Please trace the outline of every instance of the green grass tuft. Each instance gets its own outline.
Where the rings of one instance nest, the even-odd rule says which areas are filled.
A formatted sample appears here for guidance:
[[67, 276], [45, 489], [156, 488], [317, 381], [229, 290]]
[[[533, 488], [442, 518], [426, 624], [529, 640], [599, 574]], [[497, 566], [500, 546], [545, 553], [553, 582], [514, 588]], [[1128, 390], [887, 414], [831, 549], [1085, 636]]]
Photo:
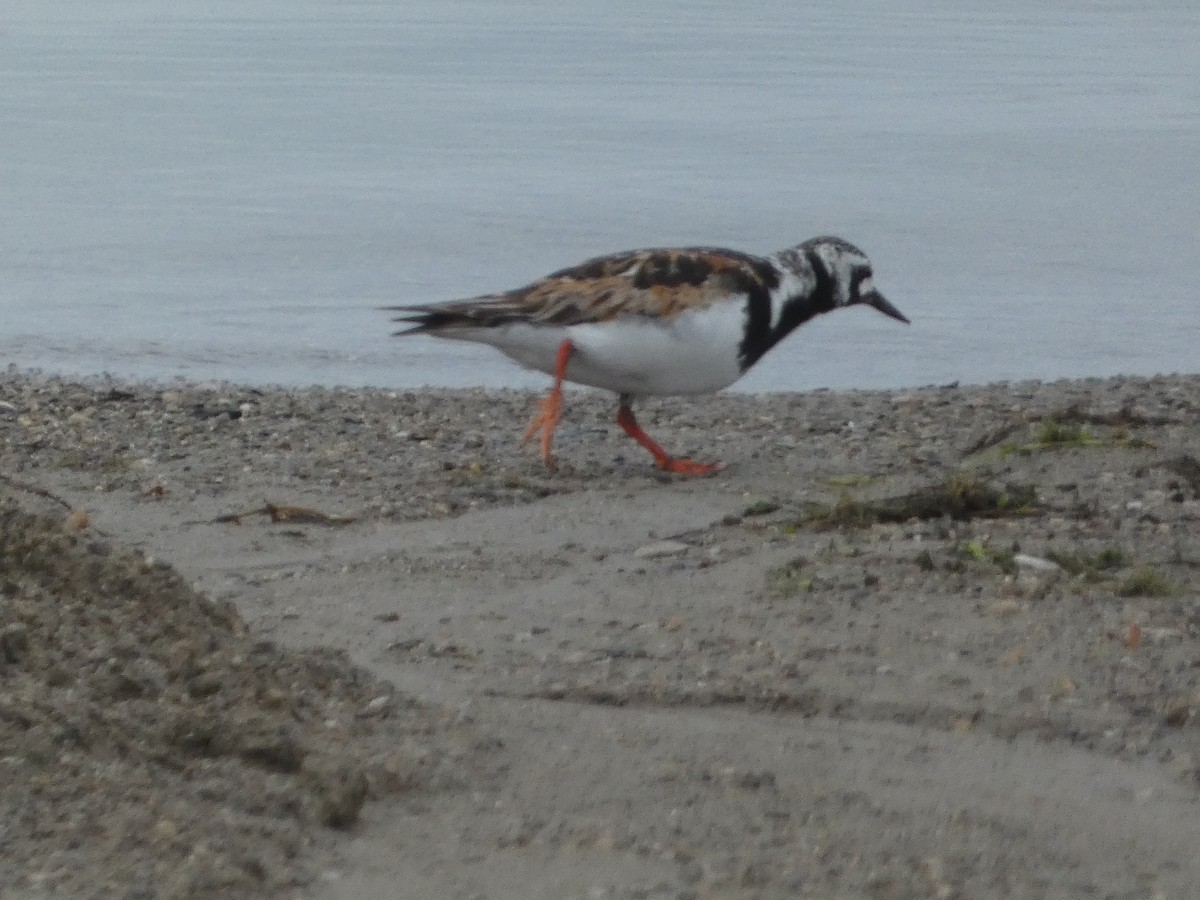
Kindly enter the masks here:
[[1119, 547], [1109, 545], [1093, 556], [1052, 547], [1044, 553], [1046, 557], [1059, 565], [1069, 574], [1076, 576], [1083, 576], [1090, 581], [1100, 580], [1108, 572], [1128, 566], [1130, 561]]
[[742, 512], [742, 517], [752, 517], [766, 515], [775, 512], [780, 509], [781, 504], [774, 499], [764, 498], [751, 502]]
[[1180, 587], [1150, 567], [1143, 566], [1133, 572], [1119, 583], [1117, 590], [1118, 595], [1126, 597], [1167, 597], [1177, 595], [1180, 591]]
[[813, 580], [802, 573], [809, 562], [803, 557], [798, 556], [787, 562], [768, 571], [766, 577], [766, 586], [769, 592], [786, 599], [805, 593], [811, 592], [813, 588]]

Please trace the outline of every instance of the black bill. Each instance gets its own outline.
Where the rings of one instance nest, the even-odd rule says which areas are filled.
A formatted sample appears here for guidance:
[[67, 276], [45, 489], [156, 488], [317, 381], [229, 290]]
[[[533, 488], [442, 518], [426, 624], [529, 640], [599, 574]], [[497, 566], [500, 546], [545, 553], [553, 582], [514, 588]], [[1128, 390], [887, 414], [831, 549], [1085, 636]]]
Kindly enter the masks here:
[[863, 302], [882, 313], [890, 317], [910, 325], [910, 320], [893, 305], [881, 294], [877, 291], [873, 291], [868, 295], [863, 298]]

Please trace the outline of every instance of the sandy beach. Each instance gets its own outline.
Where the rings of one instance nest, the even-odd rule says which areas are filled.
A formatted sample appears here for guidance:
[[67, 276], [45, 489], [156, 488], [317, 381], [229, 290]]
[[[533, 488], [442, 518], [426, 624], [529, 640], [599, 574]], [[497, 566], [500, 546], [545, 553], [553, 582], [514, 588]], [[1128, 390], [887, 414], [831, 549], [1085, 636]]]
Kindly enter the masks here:
[[81, 897], [512, 898], [1173, 898], [1200, 893], [1200, 375], [662, 400], [638, 408], [644, 427], [672, 451], [729, 464], [716, 478], [666, 477], [614, 423], [612, 397], [569, 390], [553, 474], [519, 440], [536, 395], [486, 390], [343, 390], [65, 380], [9, 368], [0, 386], [0, 897]]

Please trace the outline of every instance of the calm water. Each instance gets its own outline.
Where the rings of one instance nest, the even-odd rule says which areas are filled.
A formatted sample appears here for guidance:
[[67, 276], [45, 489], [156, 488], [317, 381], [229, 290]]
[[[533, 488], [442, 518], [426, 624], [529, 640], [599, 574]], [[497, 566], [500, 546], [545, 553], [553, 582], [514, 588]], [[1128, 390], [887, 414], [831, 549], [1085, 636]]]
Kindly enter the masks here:
[[808, 325], [770, 355], [738, 388], [766, 390], [1200, 370], [1200, 4], [1180, 2], [1058, 2], [1007, 0], [973, 11], [956, 2], [812, 2], [708, 3], [185, 0], [7, 0], [0, 24], [0, 361], [55, 371], [309, 384], [542, 385], [488, 348], [391, 338], [380, 304], [453, 298], [513, 286], [596, 253], [648, 245], [709, 243], [765, 253], [827, 231], [847, 237], [871, 253], [882, 289], [914, 322], [909, 329], [862, 309]]

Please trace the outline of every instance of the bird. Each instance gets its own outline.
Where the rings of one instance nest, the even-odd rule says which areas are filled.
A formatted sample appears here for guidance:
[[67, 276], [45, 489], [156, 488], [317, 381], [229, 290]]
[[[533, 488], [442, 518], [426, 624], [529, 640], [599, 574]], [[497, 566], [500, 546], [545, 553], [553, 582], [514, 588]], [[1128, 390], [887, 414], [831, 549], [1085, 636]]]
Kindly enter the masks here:
[[522, 445], [538, 434], [544, 466], [554, 471], [553, 437], [563, 409], [563, 382], [573, 382], [617, 393], [617, 424], [652, 455], [659, 470], [691, 476], [715, 475], [725, 465], [671, 455], [642, 429], [633, 412], [634, 401], [645, 397], [711, 393], [733, 384], [789, 333], [818, 315], [861, 304], [908, 325], [909, 320], [877, 290], [869, 257], [856, 246], [838, 237], [822, 236], [764, 257], [717, 247], [650, 248], [595, 257], [510, 291], [445, 302], [383, 307], [405, 326], [393, 336], [423, 335], [492, 345], [520, 365], [552, 375], [553, 384], [521, 439]]

